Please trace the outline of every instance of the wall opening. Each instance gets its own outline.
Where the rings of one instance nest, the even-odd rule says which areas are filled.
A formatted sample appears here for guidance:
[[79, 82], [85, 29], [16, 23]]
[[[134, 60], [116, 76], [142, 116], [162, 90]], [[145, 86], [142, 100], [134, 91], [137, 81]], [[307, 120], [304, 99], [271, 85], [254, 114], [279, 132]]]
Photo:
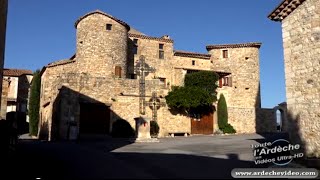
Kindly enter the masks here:
[[277, 128], [277, 132], [282, 132], [283, 120], [284, 115], [282, 111], [278, 109], [276, 112], [276, 120]]

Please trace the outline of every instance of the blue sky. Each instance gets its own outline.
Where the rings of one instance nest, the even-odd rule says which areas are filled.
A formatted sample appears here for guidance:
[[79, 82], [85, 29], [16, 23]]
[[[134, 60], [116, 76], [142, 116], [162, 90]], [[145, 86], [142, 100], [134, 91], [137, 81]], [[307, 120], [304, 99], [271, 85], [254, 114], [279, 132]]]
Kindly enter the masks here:
[[167, 33], [175, 41], [174, 48], [178, 50], [192, 51], [206, 53], [206, 45], [213, 44], [256, 42], [263, 42], [260, 51], [260, 72], [262, 103], [262, 107], [272, 107], [286, 100], [285, 89], [281, 24], [277, 22], [270, 21], [267, 16], [282, 0], [175, 0], [163, 0], [159, 1], [143, 0], [10, 0], [9, 4], [8, 15], [5, 60], [5, 68], [19, 68], [35, 70], [40, 69], [45, 65], [54, 61], [71, 57], [75, 52], [75, 33], [74, 22], [81, 16], [88, 12], [99, 9], [116, 17], [126, 22], [131, 26], [150, 36], [161, 36]]

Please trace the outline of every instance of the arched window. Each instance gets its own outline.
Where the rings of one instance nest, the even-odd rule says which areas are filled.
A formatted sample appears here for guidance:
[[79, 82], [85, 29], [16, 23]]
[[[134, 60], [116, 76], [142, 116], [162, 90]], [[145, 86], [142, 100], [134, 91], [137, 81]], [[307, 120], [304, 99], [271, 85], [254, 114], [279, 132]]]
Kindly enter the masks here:
[[120, 66], [116, 66], [115, 69], [115, 76], [121, 78], [121, 73], [122, 75], [121, 71], [122, 73], [122, 68]]

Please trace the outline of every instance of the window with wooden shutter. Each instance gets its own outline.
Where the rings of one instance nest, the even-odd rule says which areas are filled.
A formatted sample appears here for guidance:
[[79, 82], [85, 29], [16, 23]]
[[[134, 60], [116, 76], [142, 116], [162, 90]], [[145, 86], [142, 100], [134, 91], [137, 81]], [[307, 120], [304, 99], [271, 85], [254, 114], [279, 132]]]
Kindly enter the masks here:
[[121, 78], [121, 74], [122, 68], [120, 66], [116, 66], [115, 69], [115, 76], [117, 76], [117, 77]]
[[225, 77], [223, 78], [224, 80], [223, 86], [228, 86], [228, 77]]

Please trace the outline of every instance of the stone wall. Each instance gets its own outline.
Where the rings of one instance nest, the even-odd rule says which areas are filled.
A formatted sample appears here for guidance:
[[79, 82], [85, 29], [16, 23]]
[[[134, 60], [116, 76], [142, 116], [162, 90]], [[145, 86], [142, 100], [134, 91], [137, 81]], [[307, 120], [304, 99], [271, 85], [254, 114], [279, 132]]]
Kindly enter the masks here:
[[319, 0], [306, 0], [282, 21], [282, 30], [284, 53], [287, 98], [288, 114], [288, 125], [285, 127], [287, 131], [291, 133], [292, 140], [296, 142], [300, 141], [306, 145], [307, 155], [320, 157], [320, 135], [319, 131], [320, 127], [320, 98], [320, 72], [320, 4]]
[[225, 48], [228, 52], [229, 55], [228, 58], [222, 58], [222, 49], [214, 49], [210, 50], [212, 64], [211, 65], [211, 69], [221, 72], [227, 72], [231, 73], [232, 81], [232, 87], [227, 87], [229, 88], [228, 92], [230, 95], [230, 102], [227, 106], [247, 108], [252, 107], [260, 107], [260, 82], [259, 59], [259, 48], [251, 47], [244, 47], [242, 48]]
[[[0, 3], [0, 82], [4, 81], [3, 80], [3, 70], [5, 54], [5, 47], [6, 33], [7, 15], [8, 4], [8, 0], [1, 0]], [[0, 92], [2, 92], [2, 83], [0, 83]], [[0, 99], [1, 103], [2, 102], [1, 100], [1, 96]], [[1, 107], [0, 107], [1, 109], [3, 108]]]
[[7, 107], [7, 103], [8, 91], [9, 83], [5, 78], [2, 82], [2, 87], [1, 100], [0, 115], [0, 120], [2, 119], [6, 119]]
[[264, 133], [277, 132], [277, 126], [276, 122], [277, 118], [276, 115], [276, 111], [275, 109], [271, 109], [263, 108], [258, 111], [257, 125], [256, 123], [257, 131], [259, 133]]
[[[149, 66], [155, 68], [155, 72], [154, 73], [150, 73], [146, 77], [147, 80], [150, 80], [154, 78], [166, 78], [166, 83], [171, 83], [172, 81], [172, 75], [173, 67], [172, 69], [173, 53], [173, 43], [166, 41], [167, 40], [145, 38], [145, 36], [139, 37], [141, 36], [131, 36], [133, 35], [129, 36], [131, 42], [129, 48], [130, 51], [129, 56], [130, 66], [128, 67], [131, 74], [137, 74], [133, 72], [134, 68], [134, 64], [138, 62], [141, 55], [145, 56], [146, 62]], [[133, 46], [132, 42], [134, 39], [138, 39], [137, 46], [137, 54], [133, 54], [132, 50]], [[164, 58], [165, 59], [160, 59], [159, 56], [159, 44], [163, 44]]]

